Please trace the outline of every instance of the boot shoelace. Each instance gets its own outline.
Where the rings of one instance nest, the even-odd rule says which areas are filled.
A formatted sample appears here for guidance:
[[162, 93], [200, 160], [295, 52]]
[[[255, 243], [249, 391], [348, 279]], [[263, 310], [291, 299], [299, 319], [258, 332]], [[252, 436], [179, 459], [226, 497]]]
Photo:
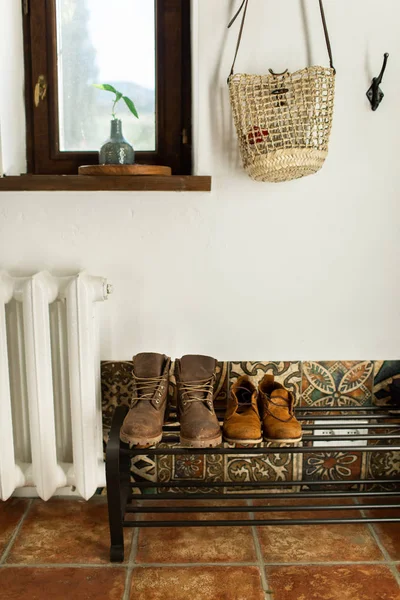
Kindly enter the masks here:
[[[179, 382], [179, 388], [181, 395], [183, 405], [194, 402], [205, 402], [212, 410], [213, 406], [212, 396], [214, 389], [214, 375], [210, 378], [203, 380]], [[200, 397], [189, 397], [189, 395], [199, 395]], [[211, 394], [211, 399], [207, 397]]]
[[[136, 386], [135, 394], [133, 399], [134, 401], [143, 400], [152, 400], [158, 387], [163, 381], [164, 377], [163, 376], [155, 377], [141, 378], [134, 375], [133, 376]], [[164, 385], [160, 385], [160, 388], [157, 392], [155, 401], [158, 405], [164, 389]]]
[[[291, 421], [294, 417], [293, 413], [290, 406], [290, 401], [285, 398], [281, 396], [276, 396], [275, 399], [281, 399], [289, 403], [284, 405], [274, 402], [270, 396], [264, 392], [261, 392], [263, 397], [266, 398], [267, 402], [265, 406], [266, 412], [272, 417], [281, 422], [286, 423]], [[269, 410], [269, 403], [277, 407], [283, 408], [287, 408], [289, 412], [289, 418], [283, 419], [279, 417]]]

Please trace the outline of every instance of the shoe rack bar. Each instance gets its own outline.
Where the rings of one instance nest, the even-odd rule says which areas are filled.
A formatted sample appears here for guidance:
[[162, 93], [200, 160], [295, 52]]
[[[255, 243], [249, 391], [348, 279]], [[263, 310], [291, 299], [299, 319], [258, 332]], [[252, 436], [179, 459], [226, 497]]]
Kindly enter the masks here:
[[142, 502], [165, 500], [185, 500], [189, 501], [194, 500], [234, 500], [269, 499], [273, 500], [280, 499], [303, 499], [310, 498], [314, 499], [319, 498], [334, 498], [383, 497], [394, 497], [399, 496], [400, 491], [366, 491], [362, 492], [358, 491], [344, 492], [306, 492], [284, 493], [276, 493], [270, 494], [258, 492], [256, 496], [252, 493], [236, 493], [231, 495], [212, 493], [207, 493], [206, 499], [204, 493], [181, 494], [177, 493], [141, 494], [131, 494], [128, 499], [130, 501], [137, 500]]
[[[363, 422], [359, 424], [360, 429], [390, 429], [390, 422], [386, 423], [365, 423]], [[306, 425], [302, 425], [303, 430], [307, 431], [309, 430], [320, 429], [323, 427], [323, 423], [314, 424], [307, 423]], [[331, 428], [338, 429], [348, 429], [351, 427], [353, 430], [356, 424], [357, 423], [349, 424], [344, 424], [332, 425], [332, 423], [327, 423], [327, 425], [331, 425]], [[364, 421], [368, 418], [373, 419], [374, 417], [364, 416]], [[313, 417], [316, 419], [321, 420], [321, 417]], [[352, 417], [348, 417], [349, 421], [354, 419]], [[335, 419], [336, 422], [337, 417], [331, 417], [331, 419]], [[308, 420], [312, 419], [310, 416]], [[389, 415], [388, 419], [391, 417]], [[395, 418], [394, 416], [390, 418]], [[399, 417], [396, 418], [399, 420]], [[399, 427], [399, 425], [396, 426]]]
[[[216, 454], [226, 455], [235, 454], [251, 455], [260, 454], [288, 454], [309, 453], [313, 451], [315, 447], [309, 446], [296, 446], [278, 447], [262, 446], [264, 447], [244, 448], [213, 448], [192, 448], [188, 447], [176, 448], [165, 448], [161, 447], [153, 448], [143, 449], [126, 452], [132, 456], [145, 454], [149, 456], [162, 455], [182, 455], [187, 454], [191, 455]], [[351, 446], [352, 452], [379, 452], [400, 451], [400, 445], [395, 446]], [[332, 446], [319, 446], [317, 452], [331, 452], [339, 449]], [[325, 440], [335, 439], [335, 436], [326, 436]]]
[[[297, 505], [293, 506], [271, 506], [266, 507], [262, 506], [251, 506], [251, 512], [289, 512], [310, 511], [317, 512], [321, 511], [344, 510], [360, 510], [360, 505], [329, 505], [328, 509], [324, 506], [309, 505], [301, 506]], [[172, 506], [135, 507], [131, 506], [127, 506], [125, 512], [137, 514], [144, 513], [164, 514], [174, 513], [177, 509]], [[236, 513], [245, 512], [249, 512], [249, 506], [212, 506], [212, 513], [225, 512], [232, 512]], [[210, 513], [210, 508], [206, 506], [199, 507], [179, 506], [179, 513]], [[370, 504], [366, 505], [362, 504], [362, 510], [389, 509], [398, 508], [398, 504]]]
[[[318, 421], [331, 420], [334, 418], [336, 422], [336, 420], [364, 420], [367, 418], [372, 418], [375, 420], [388, 420], [388, 414], [377, 414], [371, 413], [373, 414], [367, 416], [358, 414], [354, 415], [324, 415], [318, 416]], [[306, 420], [310, 420], [310, 416], [298, 414], [296, 416], [297, 420], [303, 421]]]
[[[353, 441], [372, 440], [395, 440], [400, 439], [400, 435], [396, 435], [388, 434], [376, 435], [373, 434], [369, 435], [356, 435], [334, 436], [335, 441], [344, 441], [349, 440]], [[306, 436], [303, 436], [303, 441], [311, 442], [320, 441], [326, 441], [327, 437], [328, 436], [320, 435]]]
[[[366, 423], [363, 421], [359, 424], [359, 428], [366, 429], [386, 429], [391, 428], [391, 422], [387, 420], [387, 423], [383, 424]], [[336, 430], [343, 429], [355, 428], [358, 423], [346, 424], [333, 424], [328, 422], [325, 426]], [[310, 431], [320, 429], [324, 427], [323, 423], [313, 424], [307, 423], [302, 426], [303, 431]], [[165, 429], [164, 434], [165, 440], [170, 442], [170, 438], [165, 437], [166, 434], [172, 434], [179, 431], [179, 425], [171, 425]], [[313, 417], [319, 421], [320, 421], [320, 417]], [[336, 417], [331, 417], [331, 420], [334, 419], [336, 420]], [[399, 424], [393, 426], [399, 428]], [[397, 420], [400, 420], [400, 417], [397, 417]], [[311, 420], [310, 416], [307, 420]], [[350, 420], [350, 417], [347, 419]]]
[[[183, 520], [165, 521], [129, 521], [125, 520], [121, 523], [123, 527], [157, 528], [164, 527], [222, 527], [233, 526], [237, 527], [242, 526], [269, 526], [302, 525], [325, 525], [375, 523], [387, 523], [400, 522], [400, 518], [373, 518], [369, 519], [361, 518], [345, 518], [343, 519], [268, 519], [259, 520], [255, 519], [237, 520], [212, 520], [190, 521]], [[400, 508], [399, 504], [396, 508]], [[208, 512], [213, 512], [213, 509]]]
[[[380, 434], [382, 435], [375, 434], [365, 435], [350, 435], [338, 436], [336, 435], [329, 438], [325, 435], [312, 435], [314, 436], [306, 435], [303, 436], [303, 441], [310, 442], [321, 441], [325, 441], [328, 439], [333, 439], [336, 441], [349, 441], [382, 440], [396, 440], [400, 439], [400, 435], [392, 434]], [[164, 438], [164, 442], [167, 443], [179, 442], [179, 436], [170, 436]], [[336, 425], [332, 428], [336, 429]], [[142, 450], [139, 454], [143, 454]], [[361, 424], [361, 429], [363, 426]]]
[[378, 412], [384, 410], [395, 412], [400, 412], [398, 407], [394, 406], [389, 406], [385, 406], [355, 407], [348, 406], [338, 407], [330, 407], [326, 406], [322, 407], [296, 407], [296, 414], [303, 412], [342, 412], [350, 412], [355, 413], [360, 412], [365, 413], [374, 412]]
[[[120, 406], [115, 411], [106, 452], [107, 491], [111, 542], [110, 558], [112, 562], [121, 562], [124, 556], [124, 527], [196, 527], [312, 525], [363, 523], [400, 523], [400, 478], [335, 481], [314, 480], [238, 482], [225, 481], [211, 482], [192, 480], [166, 481], [131, 481], [131, 460], [133, 456], [180, 455], [241, 455], [296, 454], [347, 451], [367, 453], [400, 452], [400, 412], [392, 407], [341, 408], [317, 407], [303, 407], [296, 409], [296, 417], [301, 420], [304, 433], [302, 445], [280, 447], [274, 446], [198, 448], [172, 447], [130, 448], [118, 438], [128, 407]], [[266, 518], [187, 520], [171, 518], [171, 515], [222, 514], [263, 513]], [[164, 428], [162, 444], [179, 444], [179, 424], [173, 421], [176, 417], [172, 412]], [[325, 428], [331, 430], [366, 429], [374, 432], [366, 434], [313, 435], [313, 431]], [[265, 506], [249, 504], [240, 506], [233, 504], [236, 500], [266, 500]], [[313, 505], [310, 500], [327, 498], [336, 500], [334, 505]], [[275, 504], [278, 499], [303, 499], [303, 504]], [[357, 442], [366, 441], [368, 445], [342, 446], [335, 443], [346, 440]], [[224, 501], [224, 505], [198, 505], [198, 501]], [[324, 518], [324, 511], [338, 513], [338, 518]], [[331, 445], [317, 446], [309, 445], [316, 442], [336, 442]], [[336, 424], [336, 420], [361, 421], [349, 424], [342, 423]], [[188, 506], [176, 505], [176, 501], [187, 500]], [[147, 515], [159, 515], [160, 519], [146, 518]], [[363, 511], [374, 511], [373, 518]], [[217, 409], [217, 414], [223, 418], [223, 411]], [[335, 423], [323, 423], [334, 419]], [[195, 500], [197, 505], [189, 506]], [[348, 504], [350, 498], [355, 502]]]
[[[361, 480], [345, 481], [296, 481], [274, 482], [266, 482], [262, 481], [254, 482], [208, 482], [192, 480], [183, 481], [156, 482], [135, 482], [132, 486], [139, 489], [166, 488], [208, 488], [212, 487], [231, 488], [249, 487], [262, 489], [270, 487], [274, 489], [278, 487], [286, 487], [305, 486], [309, 487], [333, 485], [358, 485]], [[400, 480], [389, 479], [391, 480], [362, 480], [363, 483], [379, 485], [400, 485]], [[400, 488], [399, 493], [400, 496]]]

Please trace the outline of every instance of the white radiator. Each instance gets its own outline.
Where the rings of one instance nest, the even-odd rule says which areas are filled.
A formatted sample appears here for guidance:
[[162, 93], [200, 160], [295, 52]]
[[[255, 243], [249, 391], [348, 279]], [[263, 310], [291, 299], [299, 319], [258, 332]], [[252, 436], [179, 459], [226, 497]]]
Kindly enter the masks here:
[[33, 486], [38, 496], [47, 501], [59, 488], [71, 486], [85, 499], [90, 498], [99, 486], [105, 486], [102, 438], [102, 421], [100, 387], [100, 356], [95, 314], [95, 303], [106, 299], [110, 290], [105, 279], [83, 273], [68, 277], [55, 277], [44, 271], [29, 277], [12, 277], [0, 271], [0, 499], [4, 500], [10, 497], [18, 487]]

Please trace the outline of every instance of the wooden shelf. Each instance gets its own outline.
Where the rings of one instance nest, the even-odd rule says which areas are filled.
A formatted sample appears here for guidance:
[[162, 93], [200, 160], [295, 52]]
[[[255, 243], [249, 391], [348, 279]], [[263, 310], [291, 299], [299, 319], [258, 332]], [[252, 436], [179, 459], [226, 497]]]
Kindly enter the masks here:
[[0, 178], [0, 192], [5, 191], [148, 191], [205, 192], [211, 191], [211, 176], [205, 176], [103, 176], [55, 175], [23, 175], [19, 176], [7, 176]]

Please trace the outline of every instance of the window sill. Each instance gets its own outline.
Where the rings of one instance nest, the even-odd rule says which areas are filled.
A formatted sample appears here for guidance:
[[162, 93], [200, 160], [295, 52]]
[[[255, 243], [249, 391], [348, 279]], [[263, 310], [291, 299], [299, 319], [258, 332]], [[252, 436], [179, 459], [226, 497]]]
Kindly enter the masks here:
[[7, 176], [0, 178], [0, 192], [5, 191], [148, 191], [205, 192], [211, 191], [211, 176], [93, 176], [71, 175], [22, 175], [20, 176]]

